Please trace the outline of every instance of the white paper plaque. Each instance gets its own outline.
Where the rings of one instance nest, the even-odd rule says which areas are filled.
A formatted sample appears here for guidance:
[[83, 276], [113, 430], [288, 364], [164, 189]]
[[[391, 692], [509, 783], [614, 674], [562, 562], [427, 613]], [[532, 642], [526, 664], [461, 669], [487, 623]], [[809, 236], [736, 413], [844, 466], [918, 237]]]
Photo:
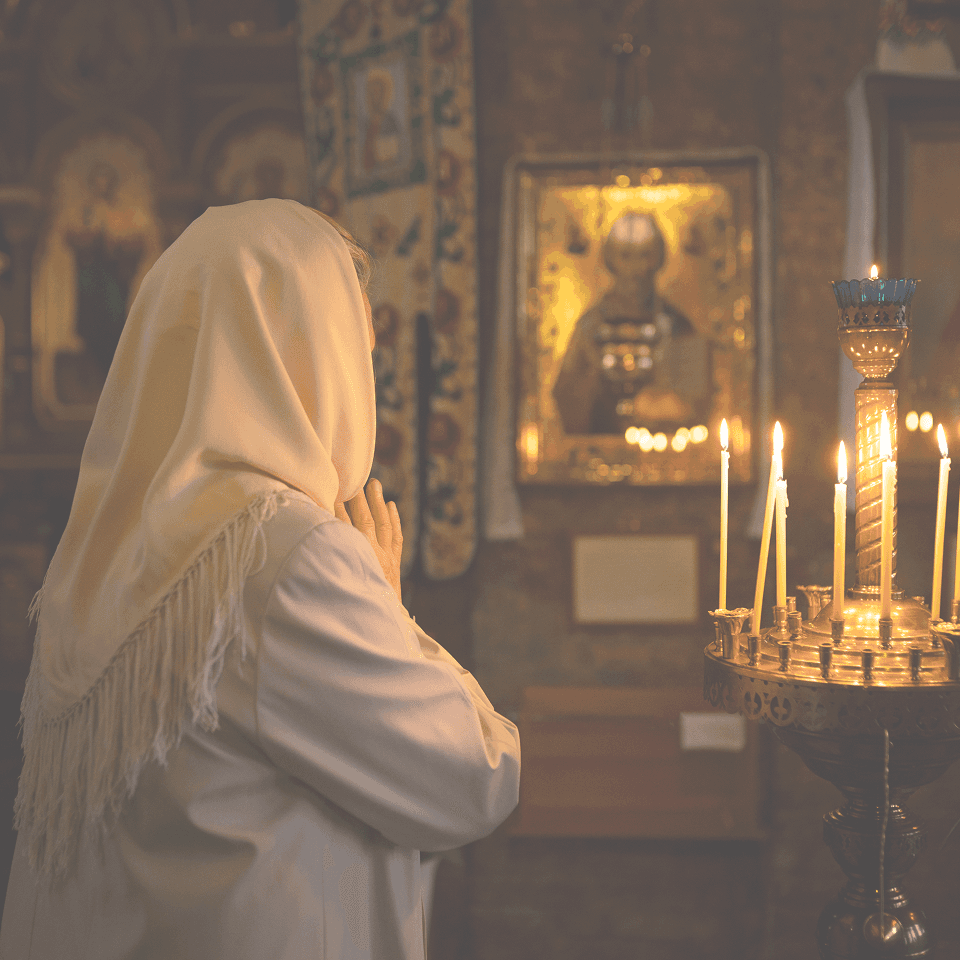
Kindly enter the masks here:
[[681, 712], [679, 717], [681, 750], [703, 750], [733, 752], [740, 752], [745, 749], [747, 740], [746, 720], [743, 716], [724, 713], [700, 712]]
[[698, 562], [697, 537], [690, 535], [658, 536], [577, 536], [573, 542], [573, 596], [574, 618], [578, 623], [614, 624], [627, 623], [680, 624], [698, 622]]

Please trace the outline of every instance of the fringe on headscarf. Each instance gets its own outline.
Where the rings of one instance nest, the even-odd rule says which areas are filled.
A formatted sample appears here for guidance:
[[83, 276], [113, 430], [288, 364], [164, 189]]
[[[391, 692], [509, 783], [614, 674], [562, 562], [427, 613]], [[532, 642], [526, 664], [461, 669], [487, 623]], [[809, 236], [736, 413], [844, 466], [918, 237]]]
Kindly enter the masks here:
[[[264, 563], [262, 526], [285, 500], [285, 491], [260, 496], [226, 523], [186, 569], [184, 574], [122, 644], [101, 675], [81, 700], [54, 718], [43, 716], [40, 672], [37, 642], [22, 704], [24, 762], [15, 807], [15, 826], [28, 835], [30, 862], [40, 875], [55, 879], [67, 873], [76, 860], [82, 837], [107, 829], [135, 789], [143, 765], [153, 760], [163, 764], [169, 751], [178, 745], [187, 719], [209, 731], [218, 727], [216, 690], [229, 644], [236, 638], [245, 644], [242, 592], [244, 580]], [[42, 600], [42, 588], [31, 605], [30, 616], [36, 617]]]

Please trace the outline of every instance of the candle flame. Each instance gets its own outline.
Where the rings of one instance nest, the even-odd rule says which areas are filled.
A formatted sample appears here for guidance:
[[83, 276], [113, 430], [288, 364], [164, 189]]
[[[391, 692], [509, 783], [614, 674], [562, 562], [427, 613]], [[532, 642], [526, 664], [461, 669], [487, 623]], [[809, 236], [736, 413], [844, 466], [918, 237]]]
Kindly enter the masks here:
[[945, 433], [942, 424], [938, 424], [937, 436], [942, 459], [948, 457], [948, 448]]
[[839, 446], [838, 455], [838, 483], [845, 484], [847, 481], [847, 472], [848, 466], [844, 443], [841, 439]]
[[889, 425], [885, 410], [882, 414], [880, 429], [880, 457], [886, 459], [892, 459], [892, 445]]
[[870, 272], [870, 279], [877, 279], [879, 274], [878, 266], [876, 264], [872, 264]]
[[528, 423], [524, 425], [522, 433], [522, 446], [525, 457], [528, 463], [534, 464], [538, 461], [539, 451], [539, 431], [536, 423]]
[[783, 433], [779, 420], [775, 424], [773, 439], [774, 454], [782, 454], [783, 446]]
[[726, 419], [725, 418], [721, 420], [720, 431], [720, 443], [723, 451], [727, 451], [728, 447], [728, 428]]

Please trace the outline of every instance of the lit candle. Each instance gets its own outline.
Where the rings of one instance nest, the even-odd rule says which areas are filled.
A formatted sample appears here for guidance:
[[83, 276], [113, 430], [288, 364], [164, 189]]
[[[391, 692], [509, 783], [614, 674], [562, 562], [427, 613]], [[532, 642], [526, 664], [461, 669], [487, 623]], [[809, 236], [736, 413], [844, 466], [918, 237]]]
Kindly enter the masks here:
[[889, 426], [885, 412], [882, 413], [880, 435], [880, 454], [883, 459], [882, 468], [882, 506], [881, 529], [880, 615], [881, 619], [891, 619], [892, 564], [893, 542], [893, 509], [896, 478], [896, 464], [892, 457], [892, 447]]
[[728, 499], [729, 471], [728, 430], [726, 418], [721, 421], [720, 432], [721, 454], [721, 503], [720, 526], [720, 571], [719, 594], [719, 609], [726, 610], [727, 566], [728, 532]]
[[776, 482], [782, 474], [782, 459], [781, 455], [783, 443], [782, 429], [778, 421], [774, 427], [773, 450], [761, 541], [761, 545], [752, 621], [751, 634], [759, 635], [761, 610], [772, 530], [776, 495]]
[[931, 619], [939, 619], [940, 613], [942, 577], [943, 573], [943, 556], [948, 480], [950, 461], [943, 425], [939, 424], [937, 434], [941, 455], [939, 477], [935, 535], [934, 568], [932, 589], [931, 610]]
[[777, 536], [776, 567], [776, 601], [778, 606], [786, 607], [786, 525], [787, 485], [782, 475], [782, 460], [780, 466], [781, 472], [776, 485], [776, 518]]
[[956, 549], [955, 568], [954, 593], [953, 596], [954, 600], [960, 600], [960, 501], [958, 501], [958, 514], [957, 537]]
[[843, 609], [845, 586], [845, 552], [846, 530], [846, 497], [847, 461], [844, 444], [841, 440], [838, 452], [838, 481], [835, 487], [834, 516], [835, 525], [834, 542], [833, 608], [833, 619], [842, 620], [844, 616]]

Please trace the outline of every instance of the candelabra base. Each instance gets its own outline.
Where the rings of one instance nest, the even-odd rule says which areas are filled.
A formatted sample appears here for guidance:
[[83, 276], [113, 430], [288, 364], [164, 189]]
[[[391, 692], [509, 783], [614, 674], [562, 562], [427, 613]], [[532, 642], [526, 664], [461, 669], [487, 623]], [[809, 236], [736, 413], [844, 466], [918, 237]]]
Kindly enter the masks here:
[[[933, 647], [929, 636], [919, 654], [905, 615], [896, 626], [890, 650], [876, 650], [878, 662], [867, 677], [855, 663], [865, 625], [859, 616], [860, 627], [838, 646], [817, 636], [793, 640], [784, 670], [776, 630], [737, 645], [735, 659], [726, 661], [714, 644], [705, 650], [704, 695], [710, 703], [721, 709], [771, 723], [778, 738], [816, 775], [834, 784], [845, 797], [841, 806], [824, 817], [824, 839], [849, 881], [822, 912], [816, 930], [821, 960], [934, 960], [934, 941], [921, 911], [910, 902], [900, 883], [925, 846], [925, 825], [902, 806], [917, 788], [937, 780], [960, 756], [960, 683], [950, 680], [942, 646]], [[881, 912], [880, 851], [884, 852]], [[823, 657], [822, 645], [830, 648], [831, 657]], [[885, 740], [888, 736], [889, 754], [885, 760]], [[854, 651], [843, 652], [848, 640]]]
[[870, 913], [870, 900], [848, 885], [838, 898], [827, 906], [821, 914], [817, 927], [817, 937], [820, 956], [824, 960], [866, 960], [871, 957], [886, 960], [910, 960], [935, 957], [922, 913], [911, 908], [904, 897], [897, 897], [886, 905], [882, 928], [877, 913]]
[[[900, 883], [926, 846], [926, 828], [921, 820], [903, 807], [904, 801], [920, 786], [935, 780], [960, 756], [960, 738], [891, 740], [889, 766], [890, 799], [885, 830], [882, 826], [885, 807], [883, 776], [884, 762], [882, 737], [849, 739], [833, 735], [813, 734], [793, 728], [777, 728], [777, 737], [800, 757], [813, 772], [835, 784], [844, 796], [844, 804], [824, 816], [824, 840], [849, 880], [840, 892], [822, 911], [817, 926], [817, 939], [821, 960], [931, 960], [935, 956], [933, 939], [928, 930], [923, 912], [912, 905]], [[878, 883], [882, 834], [883, 864], [883, 903]]]

